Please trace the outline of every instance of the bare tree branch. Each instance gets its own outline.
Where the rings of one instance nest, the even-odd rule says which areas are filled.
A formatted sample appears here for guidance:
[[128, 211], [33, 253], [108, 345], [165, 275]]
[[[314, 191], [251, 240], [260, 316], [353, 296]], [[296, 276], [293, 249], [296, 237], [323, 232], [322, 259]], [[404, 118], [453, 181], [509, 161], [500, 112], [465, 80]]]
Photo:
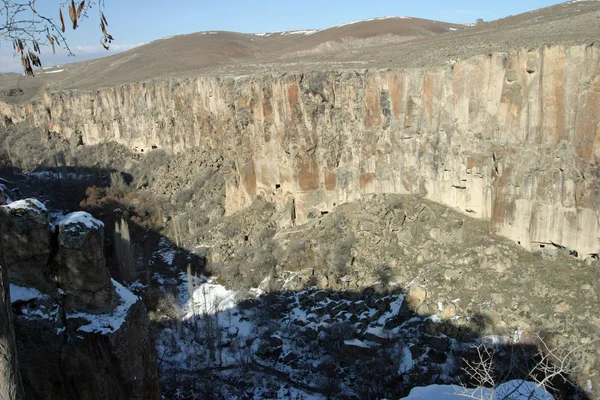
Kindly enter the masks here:
[[100, 42], [107, 51], [114, 38], [106, 30], [108, 23], [103, 13], [104, 5], [104, 0], [84, 0], [77, 3], [73, 0], [62, 1], [59, 5], [58, 20], [38, 12], [36, 8], [36, 0], [23, 1], [5, 0], [0, 0], [0, 42], [12, 43], [15, 56], [20, 56], [24, 70], [27, 75], [34, 76], [33, 67], [42, 67], [40, 58], [42, 46], [50, 46], [54, 54], [56, 47], [63, 48], [70, 56], [74, 55], [64, 35], [66, 29], [63, 9], [67, 9], [72, 25], [72, 29], [76, 29], [82, 19], [88, 18], [88, 14], [92, 8], [97, 7], [101, 34]]
[[[495, 349], [483, 343], [474, 347], [477, 353], [475, 361], [465, 360], [464, 372], [481, 388], [490, 388], [490, 391], [480, 390], [468, 390], [464, 384], [462, 388], [455, 388], [457, 396], [479, 400], [486, 399], [491, 400], [496, 398], [505, 399], [519, 398], [536, 399], [541, 390], [547, 393], [555, 389], [552, 384], [557, 378], [565, 381], [577, 371], [577, 366], [573, 360], [574, 354], [584, 346], [588, 346], [599, 339], [596, 339], [588, 343], [568, 349], [550, 346], [546, 340], [538, 333], [536, 337], [538, 343], [537, 360], [533, 366], [527, 370], [526, 376], [535, 386], [530, 385], [524, 380], [519, 381], [507, 391], [498, 394], [496, 390], [504, 378], [498, 379], [493, 360]], [[513, 354], [511, 354], [510, 369], [518, 367]]]

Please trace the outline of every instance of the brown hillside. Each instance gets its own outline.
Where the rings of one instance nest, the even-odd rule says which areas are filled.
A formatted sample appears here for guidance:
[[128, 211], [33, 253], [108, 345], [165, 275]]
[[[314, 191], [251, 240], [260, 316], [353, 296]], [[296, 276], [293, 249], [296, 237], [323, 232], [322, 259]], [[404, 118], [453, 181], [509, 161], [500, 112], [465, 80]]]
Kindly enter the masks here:
[[51, 74], [39, 73], [35, 79], [27, 78], [21, 79], [20, 86], [24, 93], [8, 92], [16, 87], [18, 76], [0, 77], [0, 90], [5, 101], [20, 102], [30, 99], [43, 87], [55, 89], [91, 89], [165, 77], [186, 77], [200, 75], [242, 75], [254, 73], [297, 71], [328, 69], [348, 69], [433, 66], [459, 59], [494, 51], [507, 51], [519, 47], [534, 47], [552, 44], [580, 44], [600, 39], [600, 1], [580, 1], [566, 3], [474, 26], [452, 24], [415, 18], [389, 18], [369, 20], [337, 26], [309, 34], [294, 32], [284, 32], [259, 35], [228, 32], [203, 32], [162, 39], [110, 57], [62, 66], [66, 71]]

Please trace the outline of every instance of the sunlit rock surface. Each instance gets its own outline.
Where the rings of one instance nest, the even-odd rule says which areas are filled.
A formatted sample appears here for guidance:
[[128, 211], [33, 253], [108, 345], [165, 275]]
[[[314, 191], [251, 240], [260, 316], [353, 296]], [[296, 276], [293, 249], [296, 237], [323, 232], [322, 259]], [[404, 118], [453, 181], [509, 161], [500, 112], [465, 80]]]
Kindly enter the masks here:
[[163, 147], [177, 152], [196, 146], [217, 148], [231, 152], [236, 162], [227, 181], [227, 213], [232, 213], [249, 205], [252, 199], [260, 195], [292, 210], [289, 219], [280, 224], [304, 223], [312, 212], [322, 212], [370, 193], [413, 193], [455, 208], [476, 217], [493, 220], [493, 230], [530, 249], [551, 243], [571, 249], [584, 258], [600, 251], [598, 203], [598, 158], [600, 154], [600, 47], [594, 44], [569, 47], [556, 46], [484, 55], [450, 63], [442, 68], [356, 71], [152, 81], [94, 91], [46, 93], [42, 99], [18, 107], [0, 103], [0, 113], [5, 121], [41, 126], [76, 143], [92, 144], [115, 140], [141, 152]]

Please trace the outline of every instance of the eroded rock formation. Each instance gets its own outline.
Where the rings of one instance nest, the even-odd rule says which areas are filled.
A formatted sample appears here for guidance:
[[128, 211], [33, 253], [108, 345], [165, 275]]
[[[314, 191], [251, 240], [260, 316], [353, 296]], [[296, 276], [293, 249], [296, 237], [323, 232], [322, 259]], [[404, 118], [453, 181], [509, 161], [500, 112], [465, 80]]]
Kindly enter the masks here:
[[0, 233], [4, 251], [4, 262], [8, 270], [11, 281], [17, 284], [34, 286], [45, 293], [56, 290], [50, 269], [51, 243], [50, 221], [48, 212], [44, 204], [35, 199], [26, 199], [13, 202], [0, 208]]
[[[0, 400], [17, 400], [22, 398], [22, 387], [17, 363], [16, 344], [14, 336], [9, 287], [8, 276], [2, 262], [0, 265]], [[2, 249], [0, 245], [0, 260], [2, 260]]]
[[106, 267], [106, 261], [104, 255], [104, 224], [84, 212], [76, 212], [68, 215], [58, 225], [58, 257], [60, 268], [58, 275], [59, 286], [65, 291], [64, 303], [67, 308], [73, 310], [88, 310], [95, 311], [111, 309], [114, 291], [109, 272]]
[[572, 249], [582, 258], [600, 252], [600, 234], [598, 192], [600, 141], [600, 47], [596, 45], [559, 46], [484, 55], [449, 63], [445, 68], [362, 71], [337, 71], [287, 75], [217, 78], [213, 77], [147, 82], [87, 92], [48, 92], [41, 99], [18, 107], [0, 103], [3, 120], [43, 127], [77, 143], [91, 144], [115, 140], [141, 152], [158, 147], [177, 151], [196, 146], [218, 148], [231, 152], [236, 161], [227, 180], [227, 212], [232, 213], [247, 206], [256, 195], [294, 209], [287, 224], [305, 222], [311, 213], [326, 211], [339, 204], [355, 200], [368, 193], [413, 193], [455, 208], [478, 218], [492, 219], [494, 230], [531, 250], [540, 244], [554, 244]]
[[[70, 398], [93, 399], [158, 399], [160, 395], [157, 372], [156, 354], [150, 332], [148, 315], [143, 301], [110, 277], [103, 254], [103, 224], [87, 213], [79, 212], [70, 214], [56, 222], [53, 229], [46, 206], [35, 199], [27, 199], [0, 206], [0, 228], [3, 251], [2, 270], [8, 269], [12, 307], [15, 313], [14, 326], [19, 363], [26, 399], [59, 399]], [[12, 337], [3, 335], [0, 339], [0, 351], [4, 349]], [[2, 329], [9, 329], [11, 324], [4, 324], [4, 313], [0, 313]], [[0, 306], [9, 304], [4, 292]], [[7, 289], [9, 283], [2, 278], [3, 289]], [[2, 364], [2, 379], [6, 375]]]

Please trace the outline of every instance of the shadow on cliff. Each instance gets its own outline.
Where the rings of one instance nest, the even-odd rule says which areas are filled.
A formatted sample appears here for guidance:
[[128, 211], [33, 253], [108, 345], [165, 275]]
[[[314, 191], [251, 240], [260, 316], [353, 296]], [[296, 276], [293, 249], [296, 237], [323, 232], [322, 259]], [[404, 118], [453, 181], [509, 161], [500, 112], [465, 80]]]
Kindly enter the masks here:
[[[182, 369], [161, 359], [163, 388], [166, 397], [179, 393], [179, 398], [198, 398], [194, 391], [203, 391], [201, 398], [208, 398], [217, 381], [227, 385], [227, 379], [219, 375], [224, 370], [254, 371], [298, 390], [331, 398], [338, 398], [342, 384], [350, 388], [363, 399], [406, 396], [412, 387], [431, 384], [459, 383], [457, 377], [468, 386], [497, 384], [514, 379], [545, 379], [549, 372], [559, 369], [551, 358], [541, 359], [545, 354], [538, 338], [526, 338], [522, 341], [505, 340], [491, 334], [493, 323], [484, 315], [471, 315], [466, 324], [419, 314], [408, 288], [388, 287], [383, 290], [368, 288], [360, 292], [316, 290], [295, 291], [271, 291], [257, 298], [244, 300], [228, 311], [228, 315], [245, 310], [257, 310], [255, 325], [257, 329], [247, 341], [247, 348], [254, 349], [244, 365], [235, 363], [228, 366], [212, 361], [198, 369]], [[128, 185], [133, 177], [114, 170], [75, 167], [60, 169], [38, 169], [32, 174], [25, 174], [17, 168], [0, 168], [0, 182], [12, 190], [14, 197], [38, 197], [54, 210], [72, 211], [84, 208], [105, 223], [105, 235], [107, 263], [112, 276], [124, 283], [138, 282], [149, 310], [156, 311], [165, 288], [176, 291], [186, 276], [210, 276], [211, 272], [206, 259], [177, 246], [148, 220], [156, 216], [142, 214], [136, 208], [122, 202], [120, 197], [109, 197], [106, 192], [116, 183]], [[555, 398], [589, 398], [575, 382], [575, 377], [564, 377], [558, 374], [547, 381]], [[155, 322], [157, 328], [182, 323], [190, 329], [211, 316], [207, 314], [186, 320], [169, 319]], [[318, 385], [302, 380], [290, 372], [305, 368], [325, 379]], [[495, 366], [486, 375], [466, 374], [465, 369], [482, 362]], [[237, 334], [228, 335], [220, 350], [232, 352]], [[130, 243], [130, 252], [126, 261], [118, 246], [119, 237]], [[193, 334], [197, 345], [208, 346], [206, 339]], [[304, 310], [304, 317], [293, 319], [294, 308]], [[282, 351], [294, 345], [303, 356]], [[391, 304], [399, 299], [406, 299], [397, 310]], [[159, 248], [168, 250], [168, 255], [155, 253]], [[237, 390], [243, 390], [244, 384], [236, 381]], [[346, 376], [354, 376], [354, 382], [345, 381]], [[96, 194], [101, 201], [89, 201]], [[251, 387], [254, 381], [248, 380], [245, 387]]]
[[31, 172], [26, 173], [17, 167], [3, 165], [0, 169], [0, 182], [12, 189], [18, 190], [17, 195], [27, 197], [35, 197], [47, 203], [51, 208], [59, 210], [74, 210], [79, 208], [79, 204], [87, 197], [86, 191], [91, 187], [105, 188], [110, 187], [113, 181], [117, 179], [127, 185], [131, 183], [132, 175], [115, 170], [76, 166], [52, 167], [37, 167]]

